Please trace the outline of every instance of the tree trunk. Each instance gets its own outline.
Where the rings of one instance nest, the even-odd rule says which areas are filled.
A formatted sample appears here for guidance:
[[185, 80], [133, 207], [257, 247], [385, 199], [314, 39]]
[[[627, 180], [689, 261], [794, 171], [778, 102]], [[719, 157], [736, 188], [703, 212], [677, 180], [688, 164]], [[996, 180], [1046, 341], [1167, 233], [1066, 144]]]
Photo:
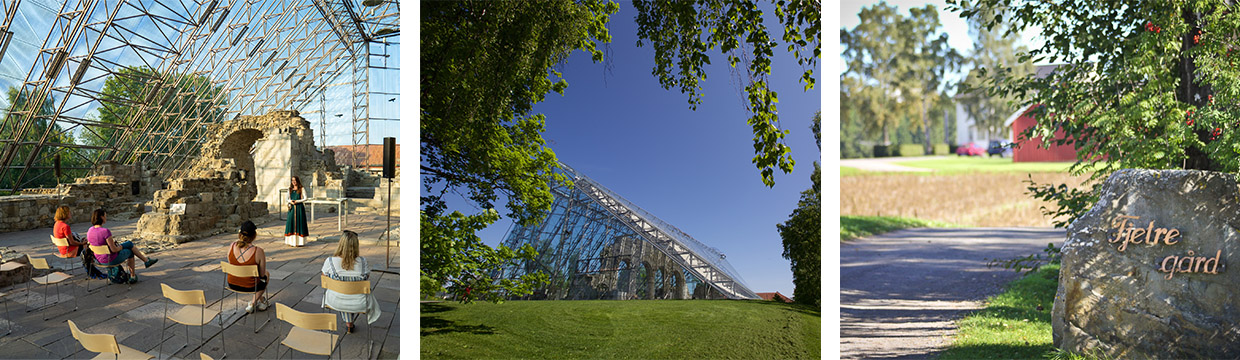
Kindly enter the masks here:
[[[1179, 75], [1180, 81], [1177, 90], [1177, 100], [1184, 103], [1199, 107], [1205, 105], [1209, 96], [1213, 93], [1208, 84], [1198, 84], [1193, 81], [1193, 76], [1197, 68], [1194, 58], [1187, 55], [1190, 48], [1196, 46], [1193, 42], [1193, 35], [1201, 31], [1201, 22], [1200, 15], [1192, 11], [1190, 7], [1186, 7], [1181, 14], [1186, 23], [1191, 25], [1191, 29], [1186, 33], [1182, 35], [1182, 55], [1179, 62], [1173, 71]], [[1219, 170], [1219, 166], [1201, 149], [1195, 146], [1189, 146], [1186, 150], [1186, 158], [1184, 162], [1184, 169], [1209, 170]], [[1211, 141], [1210, 129], [1198, 129], [1193, 132], [1201, 142], [1206, 143]]]
[[930, 126], [926, 106], [927, 97], [923, 94], [920, 111], [921, 118], [924, 137], [924, 155], [932, 155], [932, 148], [930, 136]]

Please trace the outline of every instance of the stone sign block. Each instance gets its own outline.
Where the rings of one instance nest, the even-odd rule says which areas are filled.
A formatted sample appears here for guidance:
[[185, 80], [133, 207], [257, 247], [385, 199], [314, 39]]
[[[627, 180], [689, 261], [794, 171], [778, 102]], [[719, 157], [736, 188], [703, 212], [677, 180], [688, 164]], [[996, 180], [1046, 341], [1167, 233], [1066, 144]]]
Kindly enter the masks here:
[[1062, 266], [1052, 314], [1054, 346], [1074, 352], [1101, 351], [1114, 358], [1133, 359], [1158, 358], [1240, 358], [1240, 271], [1230, 270], [1232, 264], [1240, 264], [1240, 194], [1234, 174], [1184, 170], [1164, 171], [1126, 169], [1113, 174], [1103, 185], [1100, 199], [1091, 210], [1068, 227], [1068, 238], [1062, 249]]

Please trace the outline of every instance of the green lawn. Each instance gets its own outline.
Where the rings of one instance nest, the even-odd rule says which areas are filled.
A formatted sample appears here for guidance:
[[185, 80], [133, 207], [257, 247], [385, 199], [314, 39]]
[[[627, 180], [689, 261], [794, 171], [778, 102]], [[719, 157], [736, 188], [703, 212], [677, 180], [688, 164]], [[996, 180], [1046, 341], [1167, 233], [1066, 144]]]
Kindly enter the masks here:
[[1010, 359], [1055, 357], [1060, 358], [1081, 358], [1077, 355], [1060, 353], [1052, 346], [1051, 309], [1058, 283], [1059, 265], [1048, 265], [1011, 283], [1004, 292], [988, 299], [986, 307], [956, 322], [959, 327], [954, 343], [938, 357], [943, 360], [958, 359]]
[[550, 359], [589, 358], [655, 359], [664, 358], [712, 359], [816, 359], [820, 357], [821, 313], [815, 309], [766, 301], [695, 300], [601, 301], [510, 301], [502, 304], [480, 303], [465, 305], [454, 303], [421, 303], [421, 358], [426, 359], [502, 359], [525, 358]]
[[853, 216], [841, 215], [840, 220], [841, 224], [840, 239], [842, 241], [908, 228], [927, 227], [959, 227], [956, 225], [937, 221], [889, 216]]
[[950, 156], [943, 158], [895, 162], [895, 164], [914, 167], [933, 169], [935, 175], [983, 172], [1014, 173], [1059, 172], [1066, 172], [1072, 163], [1068, 162], [1023, 162], [1019, 163], [1013, 162], [1011, 158], [983, 157], [969, 157]]
[[855, 176], [860, 175], [881, 174], [878, 172], [862, 170], [857, 168], [845, 166], [840, 166], [840, 176]]

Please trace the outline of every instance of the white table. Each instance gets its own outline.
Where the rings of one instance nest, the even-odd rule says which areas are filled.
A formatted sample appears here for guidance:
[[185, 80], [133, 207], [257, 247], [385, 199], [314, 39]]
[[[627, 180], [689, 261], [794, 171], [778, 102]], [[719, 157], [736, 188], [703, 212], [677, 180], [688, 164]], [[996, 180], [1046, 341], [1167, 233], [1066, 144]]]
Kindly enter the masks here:
[[338, 230], [343, 232], [343, 227], [347, 225], [347, 198], [311, 198], [304, 201], [305, 203], [309, 204], [310, 210], [310, 223], [314, 223], [315, 204], [337, 205]]

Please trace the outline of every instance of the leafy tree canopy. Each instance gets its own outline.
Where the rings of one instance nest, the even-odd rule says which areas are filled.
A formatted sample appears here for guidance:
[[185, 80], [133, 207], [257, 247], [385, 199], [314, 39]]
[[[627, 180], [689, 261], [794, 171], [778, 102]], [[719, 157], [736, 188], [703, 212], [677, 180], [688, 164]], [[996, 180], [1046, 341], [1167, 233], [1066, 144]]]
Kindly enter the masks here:
[[[174, 148], [178, 142], [171, 140], [183, 137], [195, 138], [201, 136], [201, 127], [185, 126], [189, 124], [217, 121], [224, 112], [216, 106], [227, 100], [221, 97], [222, 85], [212, 85], [210, 79], [200, 75], [162, 73], [147, 66], [137, 67], [129, 66], [120, 69], [106, 79], [102, 90], [98, 122], [129, 127], [130, 136], [123, 136], [126, 132], [111, 126], [89, 126], [83, 136], [85, 144], [113, 148], [132, 148], [135, 153], [147, 153], [164, 154], [175, 152], [182, 155], [192, 150], [188, 147]], [[140, 103], [150, 106], [145, 112], [141, 112]]]
[[984, 129], [988, 134], [1004, 136], [1004, 122], [1011, 113], [1021, 108], [1026, 99], [1021, 99], [1008, 95], [993, 94], [986, 82], [988, 77], [1022, 78], [1034, 74], [1034, 67], [1031, 61], [1018, 59], [1019, 54], [1028, 52], [1027, 48], [1019, 43], [1018, 38], [1008, 33], [1008, 23], [998, 23], [988, 26], [984, 24], [989, 20], [987, 14], [981, 14], [968, 19], [974, 46], [968, 62], [972, 67], [958, 90], [958, 101], [979, 128]]
[[[426, 189], [422, 195], [421, 270], [425, 288], [446, 287], [460, 299], [483, 298], [499, 301], [498, 294], [528, 294], [534, 282], [546, 282], [546, 278], [503, 279], [495, 269], [513, 259], [531, 259], [535, 252], [528, 246], [515, 252], [502, 246], [495, 250], [482, 243], [473, 233], [498, 220], [495, 204], [503, 195], [510, 215], [520, 224], [534, 224], [551, 206], [550, 183], [568, 181], [553, 171], [558, 165], [554, 152], [546, 146], [541, 134], [545, 125], [544, 115], [531, 113], [532, 107], [550, 92], [563, 93], [568, 84], [554, 68], [576, 50], [589, 52], [595, 62], [602, 61], [604, 54], [597, 44], [611, 41], [607, 26], [610, 15], [619, 9], [615, 2], [562, 0], [543, 2], [504, 2], [476, 1], [423, 3], [421, 17], [421, 176]], [[460, 194], [483, 212], [474, 215], [446, 214], [445, 195], [449, 192]]]
[[638, 11], [635, 20], [638, 26], [638, 47], [648, 43], [653, 47], [655, 64], [652, 72], [665, 89], [677, 88], [689, 96], [688, 103], [693, 110], [702, 100], [702, 82], [706, 79], [704, 67], [711, 63], [708, 51], [718, 48], [726, 57], [730, 66], [745, 65], [747, 104], [750, 116], [747, 122], [753, 129], [755, 156], [751, 161], [760, 169], [763, 182], [768, 186], [774, 186], [773, 174], [776, 167], [789, 174], [795, 163], [783, 139], [789, 131], [780, 129], [777, 107], [778, 94], [768, 86], [774, 50], [785, 46], [805, 69], [800, 78], [807, 91], [815, 85], [813, 70], [820, 55], [821, 3], [810, 0], [774, 0], [775, 14], [783, 27], [782, 44], [772, 38], [763, 20], [763, 13], [754, 0], [719, 1], [635, 0], [633, 4]]
[[853, 30], [841, 29], [841, 42], [844, 46], [843, 58], [848, 67], [840, 89], [850, 91], [847, 95], [854, 109], [873, 122], [867, 128], [881, 133], [883, 144], [891, 144], [889, 132], [900, 126], [906, 117], [917, 118], [916, 127], [929, 136], [929, 128], [933, 122], [929, 113], [940, 100], [946, 74], [958, 68], [963, 59], [947, 42], [947, 34], [941, 33], [937, 10], [932, 6], [910, 9], [910, 15], [905, 17], [893, 6], [882, 2], [863, 9], [859, 14], [861, 21]]
[[[814, 171], [811, 178], [813, 187], [802, 192], [798, 206], [792, 213], [787, 221], [776, 225], [783, 242], [783, 257], [790, 260], [794, 284], [794, 298], [796, 302], [820, 307], [821, 283], [821, 231], [820, 222], [821, 217], [820, 168], [817, 162], [814, 162]], [[817, 139], [819, 136], [820, 112], [814, 116], [812, 128]]]
[[[1091, 173], [1095, 184], [1119, 168], [1173, 169], [1178, 168], [1234, 172], [1240, 169], [1240, 122], [1240, 70], [1235, 65], [1240, 14], [1234, 1], [1170, 1], [1166, 2], [1069, 0], [1057, 2], [986, 0], [948, 0], [952, 9], [971, 19], [978, 18], [987, 29], [1008, 22], [1008, 36], [1037, 26], [1046, 44], [1021, 54], [1019, 60], [1063, 64], [1045, 78], [1003, 76], [1006, 70], [995, 70], [987, 80], [1000, 95], [1023, 99], [1029, 104], [1039, 104], [1034, 114], [1039, 123], [1024, 135], [1052, 139], [1056, 131], [1062, 130], [1066, 136], [1060, 143], [1072, 142], [1079, 151], [1074, 173]], [[1059, 202], [1059, 211], [1074, 218], [1083, 213], [1098, 195], [1096, 185], [1093, 191], [1057, 191], [1058, 187], [1033, 187], [1037, 196]]]
[[[0, 148], [0, 157], [13, 146], [19, 146], [9, 165], [24, 166], [35, 150], [36, 145], [47, 134], [46, 143], [74, 144], [73, 136], [57, 125], [52, 123], [52, 115], [55, 111], [55, 98], [49, 95], [38, 108], [32, 120], [23, 128], [22, 123], [25, 115], [21, 113], [36, 105], [29, 102], [29, 93], [21, 90], [17, 87], [9, 87], [5, 92], [5, 97], [10, 106], [4, 113], [4, 118], [0, 123], [7, 125], [0, 128], [0, 139], [12, 140]], [[20, 181], [24, 184], [17, 184], [21, 169], [14, 168], [6, 170], [0, 181], [0, 188], [11, 189], [18, 187], [38, 187], [55, 186], [58, 182], [48, 169], [32, 170]], [[62, 153], [62, 167], [83, 166], [84, 158], [77, 153], [52, 147], [41, 147], [35, 157], [32, 166], [48, 168], [54, 165], [53, 153]]]

